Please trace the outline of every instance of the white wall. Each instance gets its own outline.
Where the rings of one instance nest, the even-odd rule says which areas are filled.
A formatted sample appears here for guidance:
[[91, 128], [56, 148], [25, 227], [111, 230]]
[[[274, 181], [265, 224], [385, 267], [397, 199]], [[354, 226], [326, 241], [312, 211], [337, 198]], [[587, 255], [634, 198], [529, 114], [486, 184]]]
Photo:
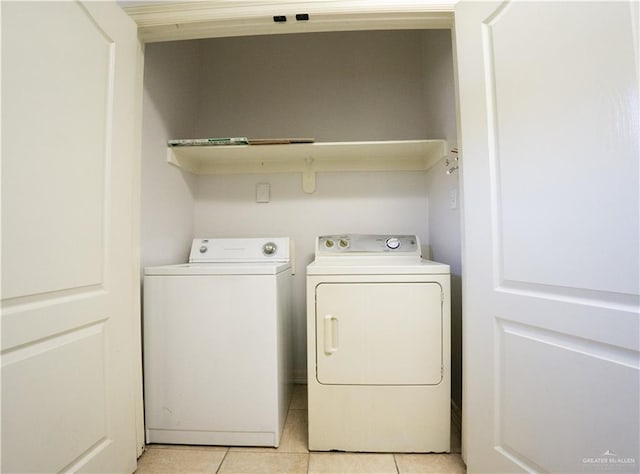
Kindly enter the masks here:
[[[459, 170], [447, 176], [446, 170], [454, 165], [445, 166], [445, 157], [439, 163], [427, 172], [427, 183], [429, 207], [429, 237], [433, 259], [450, 265], [452, 293], [451, 318], [452, 374], [452, 398], [461, 408], [462, 392], [462, 317], [461, 294], [461, 258]], [[428, 127], [449, 141], [449, 150], [457, 146], [457, 129], [452, 46], [451, 35], [439, 35], [436, 30], [425, 32], [424, 49], [426, 64], [430, 65], [430, 69], [425, 72], [425, 103], [428, 110]], [[455, 193], [457, 204], [455, 209], [451, 208], [451, 193]]]
[[185, 262], [193, 234], [193, 190], [196, 178], [167, 164], [166, 159], [167, 139], [192, 135], [195, 124], [199, 90], [199, 44], [194, 42], [173, 42], [162, 44], [148, 44], [145, 49], [145, 63], [143, 109], [142, 156], [141, 258], [142, 267], [154, 265]]
[[450, 265], [452, 294], [451, 302], [452, 399], [461, 407], [462, 395], [462, 317], [461, 294], [461, 251], [460, 228], [460, 207], [459, 196], [456, 210], [450, 208], [450, 192], [459, 192], [458, 172], [447, 175], [443, 159], [427, 173], [427, 181], [429, 208], [430, 246], [431, 244], [432, 259]]
[[437, 137], [447, 139], [451, 148], [457, 147], [457, 126], [453, 64], [452, 33], [448, 30], [428, 30], [423, 32], [422, 43], [424, 62], [423, 74], [424, 78], [424, 105], [426, 113], [426, 128]]

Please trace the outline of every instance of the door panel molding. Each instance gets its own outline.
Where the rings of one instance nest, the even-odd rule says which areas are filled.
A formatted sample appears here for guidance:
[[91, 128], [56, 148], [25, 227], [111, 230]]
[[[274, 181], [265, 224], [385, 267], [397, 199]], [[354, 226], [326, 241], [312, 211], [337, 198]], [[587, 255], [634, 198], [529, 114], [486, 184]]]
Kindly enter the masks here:
[[40, 341], [49, 337], [55, 337], [78, 328], [88, 326], [104, 320], [108, 310], [108, 301], [109, 293], [100, 287], [95, 288], [91, 287], [73, 292], [62, 292], [54, 294], [51, 298], [43, 298], [32, 302], [14, 305], [3, 305], [2, 312], [2, 348], [3, 352], [12, 350], [21, 345]]
[[572, 304], [578, 304], [610, 309], [618, 311], [625, 311], [638, 313], [640, 306], [639, 296], [632, 295], [578, 288], [565, 287], [535, 283], [518, 281], [502, 280], [495, 289], [496, 292], [524, 295], [531, 297], [547, 299]]
[[[640, 361], [638, 352], [584, 339], [502, 319], [496, 319], [496, 341], [497, 353], [495, 371], [496, 398], [495, 405], [496, 447], [515, 462], [529, 470], [571, 472], [578, 466], [586, 467], [584, 459], [594, 458], [609, 450], [617, 452], [621, 458], [633, 457], [634, 450], [639, 441], [637, 433], [631, 436], [619, 427], [639, 418], [637, 400], [629, 390], [629, 381], [635, 380], [636, 390], [640, 380]], [[603, 430], [609, 444], [605, 447], [590, 435], [593, 429]], [[573, 442], [566, 441], [573, 437]]]
[[[56, 34], [46, 18], [32, 17], [32, 25], [7, 27], [8, 38], [16, 38], [22, 33], [29, 34], [29, 49], [46, 48], [50, 55], [39, 55], [38, 62], [26, 61], [21, 54], [9, 54], [2, 65], [13, 73], [7, 75], [5, 87], [12, 92], [3, 97], [4, 106], [20, 110], [16, 119], [3, 124], [3, 133], [8, 139], [3, 142], [3, 154], [14, 158], [3, 162], [4, 188], [2, 194], [20, 202], [19, 206], [4, 206], [3, 225], [7, 228], [20, 228], [22, 233], [7, 232], [3, 237], [3, 266], [11, 269], [11, 278], [3, 278], [3, 299], [38, 297], [49, 298], [56, 292], [102, 284], [107, 273], [109, 232], [109, 191], [114, 92], [115, 44], [81, 3], [71, 2], [61, 6], [67, 21], [65, 27], [70, 37], [58, 34], [55, 38], [38, 36], [39, 31]], [[57, 89], [55, 94], [46, 93], [48, 88]], [[75, 69], [74, 64], [83, 64], [82, 68]]]
[[[10, 391], [4, 389], [2, 394], [3, 416], [2, 430], [3, 450], [3, 470], [10, 472], [59, 472], [69, 461], [83, 456], [108, 436], [107, 394], [105, 325], [105, 321], [93, 325], [71, 331], [62, 335], [24, 345], [2, 354], [2, 384], [11, 387]], [[35, 456], [33, 445], [39, 447]]]
[[106, 319], [102, 319], [95, 322], [90, 323], [85, 326], [75, 327], [73, 329], [38, 340], [32, 340], [25, 344], [2, 351], [2, 366], [4, 367], [41, 354], [78, 341], [82, 339], [103, 333]]
[[98, 441], [75, 459], [75, 460], [60, 470], [62, 472], [78, 472], [85, 466], [100, 455], [106, 452], [109, 447], [113, 442], [113, 440], [105, 437]]
[[[544, 328], [500, 318], [496, 318], [496, 326], [500, 337], [511, 335], [578, 353], [605, 361], [638, 370], [640, 369], [640, 352], [623, 348], [618, 346], [590, 340], [570, 334], [549, 330]], [[504, 346], [497, 346], [502, 350]]]
[[[639, 259], [637, 247], [638, 229], [627, 223], [623, 216], [632, 212], [639, 213], [638, 194], [631, 184], [638, 169], [637, 157], [633, 158], [633, 151], [638, 149], [637, 134], [631, 130], [638, 121], [638, 112], [624, 110], [624, 103], [637, 101], [637, 85], [633, 83], [633, 66], [616, 55], [611, 55], [596, 40], [585, 39], [581, 27], [564, 34], [586, 43], [583, 47], [588, 54], [570, 56], [567, 37], [555, 49], [532, 46], [529, 38], [532, 32], [538, 32], [542, 42], [545, 31], [558, 27], [566, 28], [565, 21], [558, 19], [574, 11], [561, 6], [553, 6], [554, 14], [536, 19], [540, 9], [537, 5], [508, 2], [500, 4], [482, 25], [489, 148], [495, 274], [496, 287], [502, 280], [580, 289], [601, 293], [601, 298], [616, 300], [615, 293], [638, 296], [640, 284], [635, 263]], [[619, 43], [631, 38], [631, 32], [616, 32], [600, 18], [587, 17], [594, 32], [600, 26]], [[616, 182], [617, 192], [602, 192], [595, 184], [605, 171], [612, 174], [606, 181]], [[599, 140], [584, 136], [583, 129], [599, 129]], [[570, 62], [573, 69], [561, 72], [565, 62]], [[590, 99], [598, 109], [592, 112], [587, 104]], [[601, 84], [606, 81], [610, 89], [603, 93]], [[625, 4], [617, 4], [614, 9], [627, 9]], [[588, 219], [589, 215], [600, 215], [599, 219]], [[611, 173], [608, 168], [622, 171]], [[554, 258], [560, 252], [563, 259]], [[522, 26], [529, 26], [525, 34]], [[620, 252], [619, 247], [630, 251]]]

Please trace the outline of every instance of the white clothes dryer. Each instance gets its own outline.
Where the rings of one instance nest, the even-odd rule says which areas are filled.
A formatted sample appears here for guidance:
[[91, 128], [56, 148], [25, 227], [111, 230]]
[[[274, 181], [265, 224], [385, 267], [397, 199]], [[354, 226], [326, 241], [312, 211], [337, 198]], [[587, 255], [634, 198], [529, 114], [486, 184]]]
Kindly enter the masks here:
[[315, 260], [307, 268], [308, 389], [309, 449], [323, 451], [333, 450], [373, 452], [450, 452], [450, 278], [448, 265], [422, 259], [417, 235], [363, 235], [349, 234], [317, 237]]
[[188, 264], [144, 268], [143, 348], [146, 438], [147, 443], [260, 446], [279, 446], [291, 393], [291, 322], [290, 299], [291, 285], [290, 242], [288, 238], [258, 238], [254, 239], [194, 239]]

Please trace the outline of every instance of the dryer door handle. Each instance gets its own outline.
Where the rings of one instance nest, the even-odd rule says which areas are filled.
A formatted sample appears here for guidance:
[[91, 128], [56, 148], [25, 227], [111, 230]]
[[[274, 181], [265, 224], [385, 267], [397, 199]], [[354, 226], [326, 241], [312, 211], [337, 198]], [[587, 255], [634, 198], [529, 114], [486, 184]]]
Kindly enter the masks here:
[[325, 354], [330, 355], [338, 351], [338, 319], [331, 315], [324, 315], [324, 350]]

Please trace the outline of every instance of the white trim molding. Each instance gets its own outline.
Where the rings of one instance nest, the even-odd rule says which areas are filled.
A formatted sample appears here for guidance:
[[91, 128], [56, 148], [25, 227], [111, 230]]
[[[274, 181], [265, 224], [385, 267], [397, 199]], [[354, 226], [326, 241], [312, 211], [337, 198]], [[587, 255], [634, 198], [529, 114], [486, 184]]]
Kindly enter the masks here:
[[[426, 0], [403, 0], [395, 2], [390, 0], [318, 0], [311, 2], [284, 0], [276, 1], [204, 0], [199, 1], [160, 3], [121, 2], [122, 7], [137, 24], [140, 39], [145, 42], [152, 42], [234, 36], [332, 31], [347, 31], [385, 29], [449, 29], [453, 27], [453, 13], [456, 0], [435, 2]], [[309, 19], [297, 20], [297, 14], [307, 14]], [[284, 17], [287, 21], [275, 22], [274, 16]]]

